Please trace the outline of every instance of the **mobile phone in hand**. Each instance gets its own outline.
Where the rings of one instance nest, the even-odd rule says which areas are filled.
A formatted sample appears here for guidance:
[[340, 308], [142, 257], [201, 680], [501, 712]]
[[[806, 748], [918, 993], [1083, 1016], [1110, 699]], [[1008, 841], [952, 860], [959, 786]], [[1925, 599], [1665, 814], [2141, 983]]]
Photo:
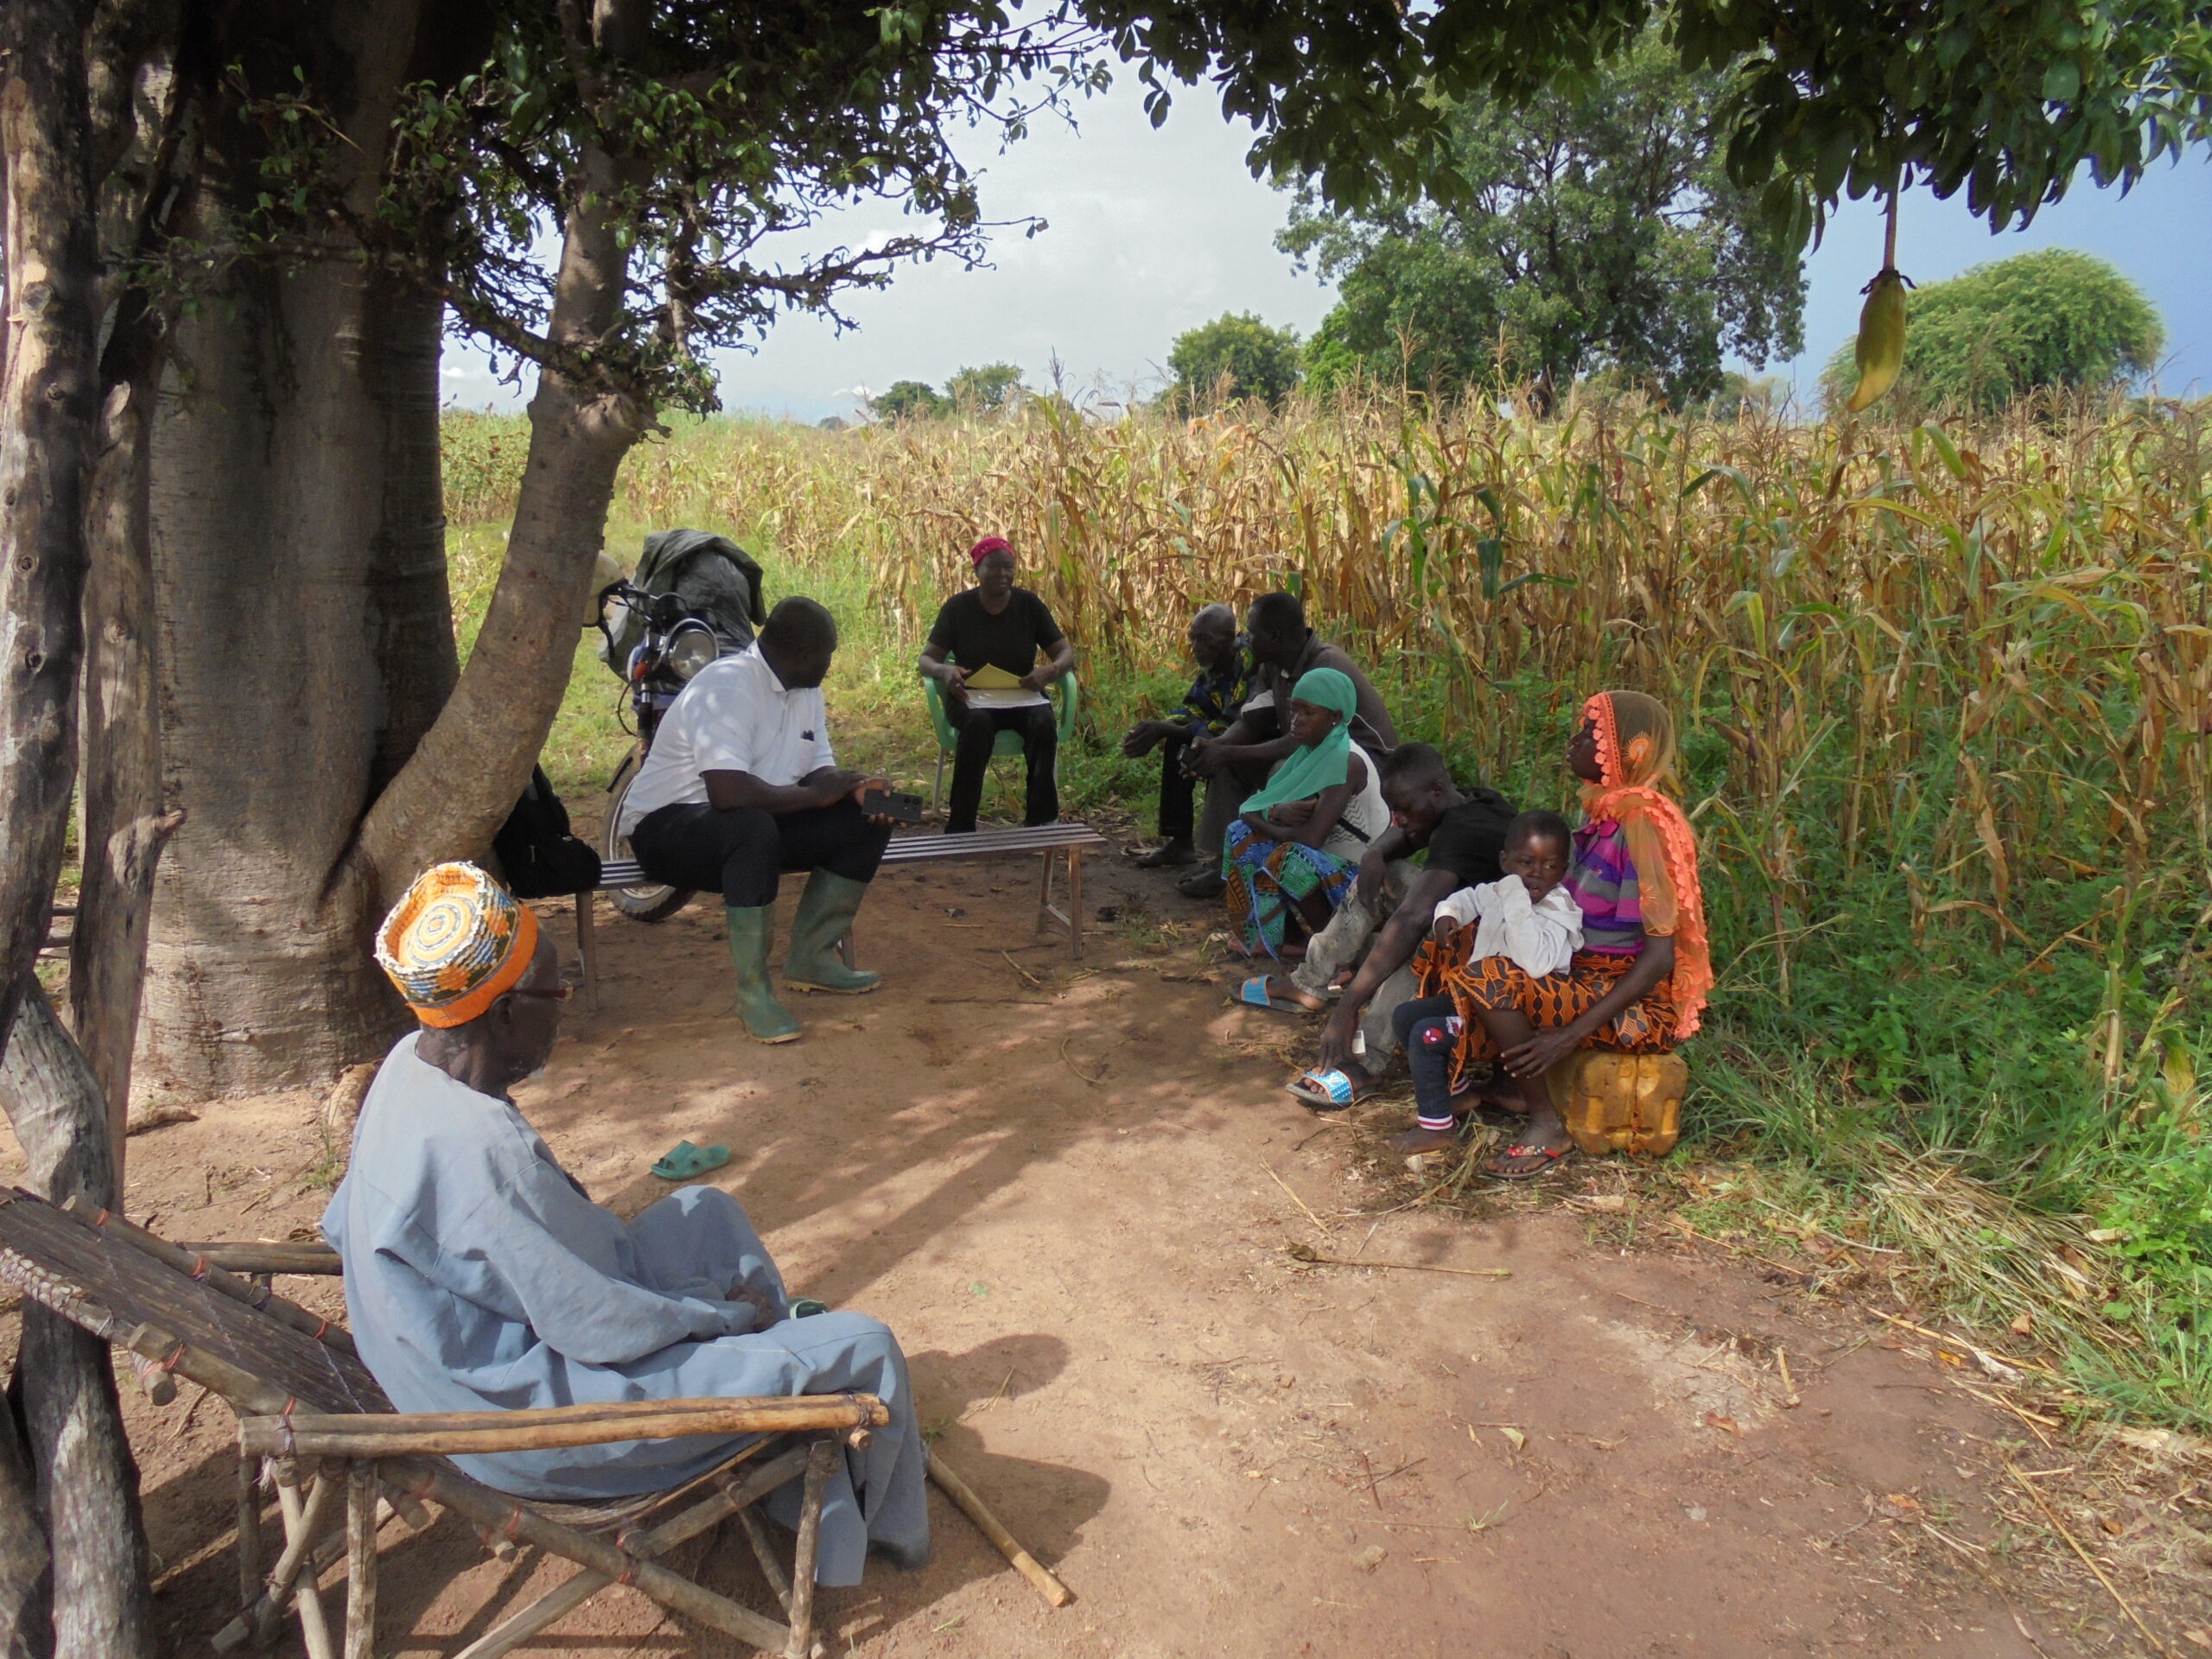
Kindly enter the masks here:
[[868, 812], [884, 817], [897, 823], [918, 824], [923, 821], [924, 804], [918, 794], [898, 792], [869, 795], [864, 803]]

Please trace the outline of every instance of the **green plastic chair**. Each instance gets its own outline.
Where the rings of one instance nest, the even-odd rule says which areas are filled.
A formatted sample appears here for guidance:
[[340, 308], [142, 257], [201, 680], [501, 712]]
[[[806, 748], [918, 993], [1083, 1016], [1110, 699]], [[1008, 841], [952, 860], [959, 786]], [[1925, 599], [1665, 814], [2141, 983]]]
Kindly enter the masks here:
[[[931, 800], [933, 811], [942, 810], [943, 781], [948, 761], [957, 747], [958, 735], [945, 713], [941, 686], [938, 681], [925, 677], [924, 682], [930, 716], [940, 747]], [[1077, 677], [1072, 671], [1061, 676], [1052, 687], [1061, 694], [1057, 721], [1059, 749], [1064, 749], [1073, 739], [1077, 721], [1078, 694]], [[993, 759], [1022, 754], [1023, 749], [1019, 734], [1005, 730], [997, 734], [992, 752]], [[1058, 783], [1058, 752], [1055, 752], [1054, 777]]]

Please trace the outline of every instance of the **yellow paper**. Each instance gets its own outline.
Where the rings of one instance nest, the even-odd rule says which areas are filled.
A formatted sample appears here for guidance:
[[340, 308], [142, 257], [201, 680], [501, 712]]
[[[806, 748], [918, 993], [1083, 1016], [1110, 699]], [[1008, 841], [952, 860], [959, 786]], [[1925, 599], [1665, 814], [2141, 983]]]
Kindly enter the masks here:
[[986, 664], [967, 677], [965, 683], [969, 687], [978, 690], [1009, 690], [1018, 688], [1020, 683], [1019, 677], [993, 664]]

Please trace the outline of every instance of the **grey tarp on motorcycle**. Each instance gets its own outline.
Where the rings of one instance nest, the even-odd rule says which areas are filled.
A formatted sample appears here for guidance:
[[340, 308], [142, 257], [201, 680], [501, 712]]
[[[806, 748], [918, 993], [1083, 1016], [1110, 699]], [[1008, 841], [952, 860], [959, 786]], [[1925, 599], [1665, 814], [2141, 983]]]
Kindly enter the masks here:
[[[761, 567], [728, 537], [681, 527], [648, 535], [633, 581], [647, 592], [675, 594], [688, 613], [708, 623], [725, 655], [749, 645], [766, 616]], [[620, 671], [644, 633], [641, 619], [626, 613], [615, 632], [609, 662]]]

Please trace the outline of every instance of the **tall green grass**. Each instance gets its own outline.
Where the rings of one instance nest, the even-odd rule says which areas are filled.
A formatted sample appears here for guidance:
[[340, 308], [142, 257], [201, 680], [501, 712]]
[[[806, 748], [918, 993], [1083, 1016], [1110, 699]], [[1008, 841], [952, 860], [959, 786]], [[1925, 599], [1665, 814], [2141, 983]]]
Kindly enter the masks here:
[[[967, 578], [963, 546], [986, 530], [1007, 534], [1084, 653], [1087, 728], [1062, 773], [1075, 809], [1149, 812], [1154, 763], [1122, 760], [1113, 741], [1131, 717], [1173, 701], [1185, 623], [1196, 604], [1294, 585], [1323, 628], [1374, 664], [1402, 728], [1530, 805], [1573, 804], [1559, 754], [1582, 696], [1606, 683], [1651, 690], [1676, 710], [1722, 979], [1707, 1033], [1691, 1051], [1702, 1141], [1817, 1176], [1819, 1190], [1923, 1263], [1931, 1291], [1979, 1318], [2024, 1311], [2088, 1384], [2150, 1416], [2203, 1422], [2212, 1402], [2212, 1149], [2202, 1134], [2212, 1046], [2204, 1015], [2212, 874], [2212, 454], [2202, 410], [2045, 410], [1972, 429], [1689, 420], [1630, 404], [1592, 404], [1540, 424], [1477, 404], [1457, 409], [1373, 401], [1231, 419], [1096, 421], [1045, 402], [1007, 421], [925, 423], [834, 433], [743, 420], [688, 424], [636, 451], [624, 467], [609, 544], [626, 563], [645, 529], [681, 523], [729, 530], [767, 563], [772, 588], [823, 598], [847, 631], [830, 695], [850, 758], [923, 782], [933, 759], [911, 664], [930, 613]], [[484, 592], [522, 458], [519, 422], [452, 417], [446, 456], [459, 592]], [[618, 753], [612, 677], [583, 656], [548, 763], [566, 791], [602, 779]]]

